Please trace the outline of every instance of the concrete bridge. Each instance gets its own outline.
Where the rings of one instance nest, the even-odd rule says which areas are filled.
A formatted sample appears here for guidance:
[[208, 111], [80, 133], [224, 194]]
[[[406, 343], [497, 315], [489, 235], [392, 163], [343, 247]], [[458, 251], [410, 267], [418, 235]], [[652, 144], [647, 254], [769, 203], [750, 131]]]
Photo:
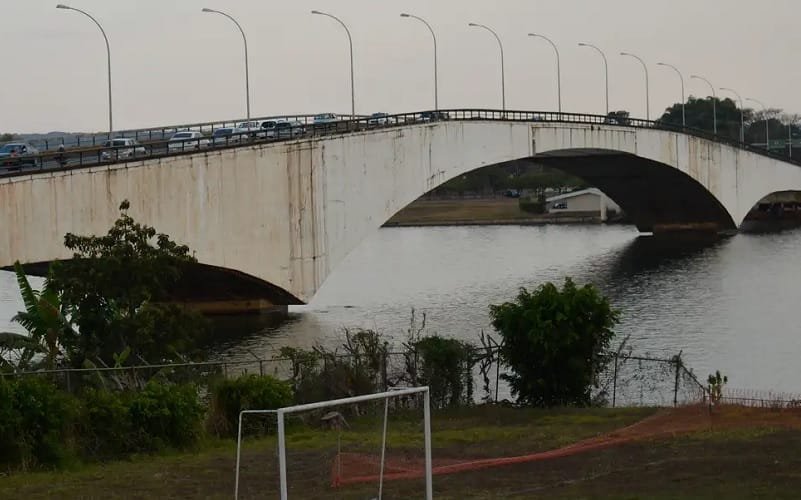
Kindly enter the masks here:
[[534, 162], [562, 169], [595, 185], [616, 201], [644, 233], [678, 230], [736, 231], [753, 205], [774, 192], [801, 190], [801, 166], [739, 144], [704, 136], [703, 132], [671, 130], [649, 122], [610, 123], [600, 116], [486, 111], [457, 111], [435, 116], [435, 122], [418, 114], [393, 117], [386, 123], [352, 122], [347, 129], [324, 135], [310, 132], [283, 140], [261, 140], [201, 151], [34, 173], [25, 172], [0, 178], [0, 267], [8, 267], [18, 258], [32, 272], [42, 272], [50, 261], [71, 258], [63, 243], [64, 233], [103, 234], [118, 216], [118, 205], [124, 198], [131, 201], [131, 215], [194, 249], [199, 264], [175, 293], [176, 299], [203, 305], [208, 312], [307, 303], [346, 255], [402, 208], [447, 181], [483, 166], [513, 162]]

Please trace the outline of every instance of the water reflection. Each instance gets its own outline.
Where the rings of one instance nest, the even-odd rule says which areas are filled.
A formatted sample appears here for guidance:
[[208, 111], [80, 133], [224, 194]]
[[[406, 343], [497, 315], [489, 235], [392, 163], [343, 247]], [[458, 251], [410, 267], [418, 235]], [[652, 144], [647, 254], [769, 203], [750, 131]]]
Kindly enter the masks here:
[[[474, 342], [482, 329], [489, 331], [488, 305], [512, 299], [520, 287], [534, 288], [547, 281], [561, 282], [568, 275], [578, 283], [595, 283], [623, 313], [617, 335], [630, 335], [637, 351], [668, 355], [683, 351], [686, 361], [702, 378], [718, 368], [728, 375], [733, 386], [801, 392], [801, 377], [797, 361], [801, 356], [801, 329], [798, 325], [798, 306], [801, 302], [801, 230], [769, 235], [740, 235], [720, 240], [700, 240], [692, 238], [639, 236], [635, 229], [623, 226], [574, 226], [510, 227], [395, 228], [380, 230], [338, 266], [309, 306], [291, 308], [287, 319], [277, 324], [259, 317], [218, 319], [218, 340], [212, 349], [215, 357], [269, 356], [282, 346], [336, 345], [343, 327], [377, 328], [399, 343], [408, 331], [411, 308], [428, 314], [429, 331]], [[0, 277], [0, 323], [6, 323], [21, 306], [12, 274], [2, 273]]]

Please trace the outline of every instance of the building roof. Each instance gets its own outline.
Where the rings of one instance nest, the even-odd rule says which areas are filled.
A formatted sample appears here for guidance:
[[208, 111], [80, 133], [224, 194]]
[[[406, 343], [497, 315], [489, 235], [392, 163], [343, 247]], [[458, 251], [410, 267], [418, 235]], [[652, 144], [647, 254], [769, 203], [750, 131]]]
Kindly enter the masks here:
[[582, 190], [576, 191], [555, 196], [547, 198], [545, 202], [551, 202], [565, 200], [587, 194], [592, 194], [598, 196], [605, 196], [599, 189], [595, 188], [588, 188]]

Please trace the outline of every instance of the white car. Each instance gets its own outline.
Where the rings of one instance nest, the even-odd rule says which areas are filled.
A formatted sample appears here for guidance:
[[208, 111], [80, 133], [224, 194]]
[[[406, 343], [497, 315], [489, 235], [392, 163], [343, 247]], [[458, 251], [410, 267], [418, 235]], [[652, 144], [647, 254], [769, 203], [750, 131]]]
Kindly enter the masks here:
[[146, 148], [138, 143], [135, 139], [129, 138], [118, 138], [110, 141], [106, 141], [103, 146], [105, 148], [109, 148], [101, 152], [101, 159], [105, 161], [123, 159], [128, 159], [139, 156], [146, 156], [147, 152]]
[[201, 132], [193, 131], [182, 131], [176, 133], [169, 139], [168, 146], [168, 152], [172, 153], [184, 151], [191, 151], [210, 146], [210, 140], [204, 136]]

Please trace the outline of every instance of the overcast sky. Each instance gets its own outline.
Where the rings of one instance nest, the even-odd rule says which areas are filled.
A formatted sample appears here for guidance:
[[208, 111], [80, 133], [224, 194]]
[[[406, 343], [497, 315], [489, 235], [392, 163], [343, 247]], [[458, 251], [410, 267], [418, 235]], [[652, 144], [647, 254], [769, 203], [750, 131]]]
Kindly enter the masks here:
[[[619, 56], [619, 51], [634, 51], [650, 65], [652, 118], [681, 97], [678, 77], [655, 62], [673, 63], [686, 74], [687, 95], [708, 95], [708, 88], [688, 75], [701, 74], [718, 87], [733, 87], [742, 94], [789, 111], [801, 112], [801, 63], [799, 59], [801, 4], [797, 0], [192, 0], [64, 0], [91, 13], [103, 24], [111, 42], [115, 124], [117, 129], [217, 120], [245, 116], [242, 40], [233, 24], [221, 16], [201, 13], [202, 6], [224, 10], [239, 19], [249, 38], [252, 116], [330, 111], [349, 113], [350, 103], [347, 39], [343, 30], [333, 20], [308, 14], [312, 8], [334, 13], [350, 26], [354, 41], [357, 113], [398, 112], [433, 108], [432, 43], [422, 23], [398, 17], [403, 10], [426, 18], [438, 33], [440, 65], [440, 107], [501, 108], [498, 45], [488, 32], [466, 26], [468, 22], [484, 23], [498, 31], [506, 48], [507, 107], [511, 109], [556, 110], [555, 57], [549, 44], [525, 35], [534, 31], [551, 37], [561, 49], [564, 111], [603, 113], [603, 66], [599, 54], [576, 44], [586, 40], [605, 50], [609, 59], [611, 109], [629, 109], [633, 116], [645, 117], [644, 72], [635, 60]], [[56, 0], [0, 0], [0, 41], [4, 61], [0, 86], [0, 131], [30, 132], [103, 130], [107, 125], [105, 48], [100, 33], [88, 19], [77, 13], [55, 9]]]

